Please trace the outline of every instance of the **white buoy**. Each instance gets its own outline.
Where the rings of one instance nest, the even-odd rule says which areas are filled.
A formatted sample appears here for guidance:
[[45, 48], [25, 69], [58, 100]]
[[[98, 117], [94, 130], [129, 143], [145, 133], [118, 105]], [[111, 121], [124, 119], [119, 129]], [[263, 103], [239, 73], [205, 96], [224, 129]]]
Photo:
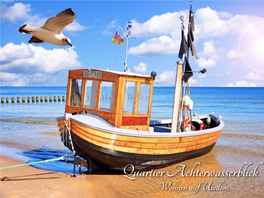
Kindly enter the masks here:
[[188, 96], [184, 96], [183, 98], [184, 102], [184, 106], [188, 106], [190, 101], [190, 97]]
[[193, 109], [193, 101], [191, 100], [189, 100], [188, 109], [191, 110]]

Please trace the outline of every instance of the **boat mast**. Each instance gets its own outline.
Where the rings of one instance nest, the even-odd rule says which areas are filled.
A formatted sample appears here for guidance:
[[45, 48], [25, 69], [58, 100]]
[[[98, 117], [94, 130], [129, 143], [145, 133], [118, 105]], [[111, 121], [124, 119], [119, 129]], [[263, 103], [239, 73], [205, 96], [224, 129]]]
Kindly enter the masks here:
[[[183, 62], [177, 62], [177, 69], [175, 82], [175, 86], [174, 99], [172, 116], [171, 133], [172, 133], [180, 132], [180, 127], [181, 123], [179, 122], [181, 118], [181, 109], [182, 105], [181, 101], [182, 93], [183, 92], [185, 91], [183, 89], [182, 91], [183, 83], [182, 79], [184, 70], [183, 72], [184, 67], [183, 66]], [[182, 16], [180, 16], [180, 18], [182, 26], [182, 32], [184, 29], [184, 17]], [[182, 57], [182, 61], [184, 60]]]
[[[177, 71], [175, 83], [175, 90], [173, 108], [173, 112], [171, 130], [172, 133], [179, 132], [181, 131], [181, 126], [183, 133], [185, 130], [185, 120], [187, 115], [188, 117], [188, 109], [190, 112], [190, 117], [191, 127], [192, 125], [192, 105], [189, 106], [190, 97], [190, 90], [188, 80], [189, 78], [184, 74], [187, 72], [193, 72], [191, 71], [185, 71], [188, 65], [190, 68], [189, 63], [189, 47], [191, 26], [191, 22], [192, 4], [192, 0], [191, 0], [190, 5], [189, 21], [188, 26], [188, 32], [187, 36], [188, 42], [188, 46], [186, 46], [186, 43], [184, 33], [184, 15], [180, 16], [180, 18], [182, 26], [182, 38], [180, 50], [179, 54], [179, 58], [181, 58], [183, 63], [177, 62]], [[183, 127], [182, 125], [183, 122]]]
[[177, 62], [177, 70], [175, 82], [175, 91], [174, 95], [173, 112], [171, 128], [171, 133], [175, 133], [180, 131], [178, 129], [179, 113], [180, 108], [181, 100], [180, 102], [181, 94], [182, 85], [183, 67], [183, 63], [181, 62]]

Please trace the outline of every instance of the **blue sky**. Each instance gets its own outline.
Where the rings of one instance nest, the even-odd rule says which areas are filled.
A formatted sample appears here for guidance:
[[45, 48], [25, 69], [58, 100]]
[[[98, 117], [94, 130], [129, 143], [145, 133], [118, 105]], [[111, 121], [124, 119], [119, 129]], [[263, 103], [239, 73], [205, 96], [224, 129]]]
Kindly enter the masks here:
[[[190, 1], [9, 1], [1, 0], [1, 40], [0, 57], [1, 65], [0, 86], [31, 86], [35, 85], [46, 86], [66, 86], [68, 69], [88, 68], [105, 69], [123, 71], [125, 58], [125, 43], [121, 46], [111, 41], [119, 25], [124, 31], [128, 21], [132, 21], [132, 35], [133, 39], [129, 39], [128, 52], [128, 64], [132, 72], [150, 74], [154, 70], [157, 74], [154, 86], [173, 86], [175, 81], [176, 62], [179, 61], [178, 57], [181, 29], [180, 15], [185, 15], [185, 24], [187, 28], [187, 18]], [[191, 68], [196, 71], [206, 68], [208, 72], [204, 75], [196, 74], [190, 79], [191, 86], [238, 87], [264, 87], [264, 81], [264, 1], [199, 1], [193, 0], [193, 10], [195, 19], [194, 44], [199, 58], [190, 57]], [[25, 23], [35, 27], [42, 26], [48, 18], [56, 15], [67, 8], [72, 8], [76, 15], [76, 20], [63, 31], [64, 35], [70, 38], [73, 46], [60, 47], [49, 43], [29, 44], [31, 35], [18, 33], [17, 29]]]

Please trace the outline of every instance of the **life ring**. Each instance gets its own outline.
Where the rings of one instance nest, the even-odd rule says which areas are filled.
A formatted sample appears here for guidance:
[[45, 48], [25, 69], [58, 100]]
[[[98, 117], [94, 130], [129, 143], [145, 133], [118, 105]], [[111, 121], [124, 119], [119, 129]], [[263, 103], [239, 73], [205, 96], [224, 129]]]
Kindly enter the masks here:
[[[204, 123], [199, 119], [192, 119], [193, 121], [198, 122], [200, 127], [199, 130], [203, 130], [204, 126]], [[189, 125], [190, 121], [191, 121], [189, 117], [186, 119], [185, 120], [185, 130]]]

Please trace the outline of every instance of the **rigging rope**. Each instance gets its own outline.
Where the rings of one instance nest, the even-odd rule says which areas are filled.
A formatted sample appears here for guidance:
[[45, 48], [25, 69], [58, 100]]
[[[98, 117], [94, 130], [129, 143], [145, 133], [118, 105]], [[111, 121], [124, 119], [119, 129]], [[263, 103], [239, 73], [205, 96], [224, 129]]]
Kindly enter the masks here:
[[16, 165], [12, 166], [5, 167], [1, 167], [0, 170], [5, 169], [18, 167], [23, 166], [36, 164], [40, 163], [44, 163], [56, 161], [67, 159], [73, 156], [64, 156], [62, 157], [57, 158], [46, 160], [44, 160], [42, 161], [29, 163]]
[[228, 127], [233, 131], [242, 137], [253, 143], [258, 145], [262, 147], [264, 147], [264, 145], [262, 145], [253, 141], [252, 140], [248, 138], [236, 131], [225, 122], [222, 120], [227, 127]]

